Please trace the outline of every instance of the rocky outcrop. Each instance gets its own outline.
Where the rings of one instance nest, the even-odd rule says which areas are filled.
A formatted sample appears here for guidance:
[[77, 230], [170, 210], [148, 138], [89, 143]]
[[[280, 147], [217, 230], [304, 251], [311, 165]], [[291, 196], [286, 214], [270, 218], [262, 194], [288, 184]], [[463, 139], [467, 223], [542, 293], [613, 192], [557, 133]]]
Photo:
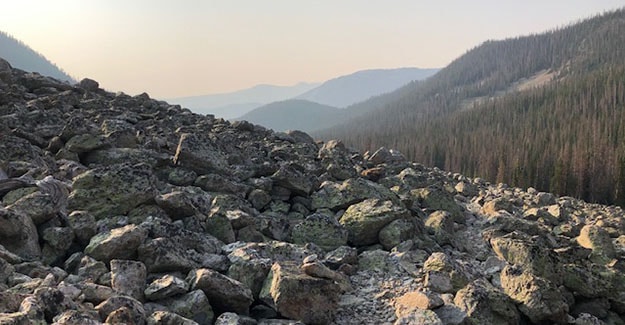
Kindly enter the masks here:
[[303, 132], [276, 133], [243, 121], [231, 123], [213, 116], [201, 116], [145, 95], [108, 94], [92, 79], [73, 85], [14, 69], [0, 59], [0, 324], [99, 324], [106, 323], [167, 324], [544, 324], [548, 323], [623, 324], [625, 319], [625, 213], [621, 208], [602, 206], [538, 191], [493, 184], [409, 162], [397, 151], [384, 148], [360, 155], [339, 141], [316, 142]]

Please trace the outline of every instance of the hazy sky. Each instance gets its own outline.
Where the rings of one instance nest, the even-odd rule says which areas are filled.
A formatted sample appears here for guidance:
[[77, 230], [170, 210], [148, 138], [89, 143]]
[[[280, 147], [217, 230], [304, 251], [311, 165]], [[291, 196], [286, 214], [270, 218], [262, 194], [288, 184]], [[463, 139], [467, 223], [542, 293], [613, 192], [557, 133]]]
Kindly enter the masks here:
[[262, 83], [288, 85], [301, 81], [317, 82], [362, 69], [408, 67], [442, 67], [483, 41], [540, 32], [625, 5], [624, 0], [444, 0], [440, 1], [408, 0], [221, 0], [5, 0], [0, 7], [0, 29], [21, 40], [77, 78], [89, 77], [98, 81], [105, 89], [135, 94], [146, 91], [153, 97], [160, 98], [217, 93], [241, 89]]

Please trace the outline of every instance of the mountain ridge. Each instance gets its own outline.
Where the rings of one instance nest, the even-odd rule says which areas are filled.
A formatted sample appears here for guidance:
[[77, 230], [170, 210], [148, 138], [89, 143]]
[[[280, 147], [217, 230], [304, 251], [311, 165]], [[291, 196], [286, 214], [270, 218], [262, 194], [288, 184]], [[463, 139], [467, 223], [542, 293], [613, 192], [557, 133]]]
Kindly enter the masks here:
[[15, 67], [27, 71], [41, 73], [39, 74], [50, 76], [60, 80], [66, 81], [72, 83], [76, 83], [75, 79], [53, 63], [48, 60], [45, 56], [37, 52], [24, 43], [15, 38], [7, 33], [0, 31], [0, 56], [10, 62]]

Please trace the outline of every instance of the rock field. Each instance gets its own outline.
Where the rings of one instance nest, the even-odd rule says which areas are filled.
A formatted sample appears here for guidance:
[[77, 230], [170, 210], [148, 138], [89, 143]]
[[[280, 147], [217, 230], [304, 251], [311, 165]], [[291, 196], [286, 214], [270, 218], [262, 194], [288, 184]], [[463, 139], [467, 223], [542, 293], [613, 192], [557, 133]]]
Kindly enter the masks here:
[[0, 324], [267, 324], [625, 324], [625, 213], [619, 207], [590, 204], [571, 198], [472, 179], [407, 161], [399, 152], [384, 148], [362, 154], [346, 148], [340, 141], [317, 142], [302, 131], [275, 132], [244, 121], [230, 122], [152, 99], [146, 93], [135, 96], [103, 91], [95, 81], [86, 78], [75, 86], [13, 68], [0, 58]]

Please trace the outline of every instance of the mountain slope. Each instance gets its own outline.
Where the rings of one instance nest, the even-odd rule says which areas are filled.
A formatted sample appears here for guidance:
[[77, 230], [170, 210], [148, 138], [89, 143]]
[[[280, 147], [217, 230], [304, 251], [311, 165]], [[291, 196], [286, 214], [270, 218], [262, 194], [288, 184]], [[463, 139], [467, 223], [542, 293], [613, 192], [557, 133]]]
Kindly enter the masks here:
[[285, 101], [271, 103], [256, 109], [240, 117], [239, 120], [244, 120], [261, 125], [276, 131], [297, 130], [308, 132], [316, 130], [323, 126], [332, 126], [342, 121], [343, 114], [341, 109], [304, 100], [287, 100]]
[[[611, 146], [595, 146], [589, 141], [582, 145], [576, 140], [599, 137], [588, 133], [606, 123], [616, 123], [612, 114], [599, 114], [598, 108], [618, 115], [623, 106], [614, 95], [622, 87], [618, 84], [619, 72], [625, 59], [625, 10], [619, 10], [588, 19], [573, 25], [541, 34], [498, 41], [489, 41], [469, 51], [434, 76], [420, 84], [412, 84], [388, 96], [386, 101], [377, 105], [378, 109], [364, 116], [353, 118], [349, 123], [318, 134], [327, 138], [342, 138], [348, 143], [363, 149], [371, 149], [382, 145], [397, 148], [412, 159], [443, 168], [489, 179], [509, 182], [513, 185], [534, 186], [542, 190], [553, 188], [551, 177], [557, 173], [571, 181], [557, 193], [604, 202], [614, 202], [617, 183], [600, 186], [611, 187], [610, 191], [591, 187], [587, 180], [593, 177], [611, 176], [617, 179], [619, 174], [617, 161], [625, 157], [617, 148], [623, 137], [613, 137]], [[589, 110], [595, 113], [598, 118], [581, 123], [588, 129], [579, 129], [575, 127], [561, 128], [560, 118], [577, 124]], [[568, 156], [578, 160], [575, 168], [563, 173], [558, 163]], [[559, 111], [549, 122], [527, 112], [537, 108], [545, 115]], [[607, 174], [584, 174], [578, 169], [592, 165], [594, 171], [609, 170]], [[506, 128], [511, 127], [525, 131], [503, 139]], [[480, 121], [478, 130], [460, 126], [466, 121]], [[608, 161], [598, 161], [595, 157], [605, 157], [605, 150], [617, 151]], [[531, 166], [538, 158], [542, 161], [532, 170], [526, 170], [523, 166]], [[601, 92], [599, 84], [607, 84], [608, 96]], [[352, 116], [358, 113], [359, 104], [350, 109]], [[584, 94], [585, 99], [575, 100], [570, 96]], [[616, 124], [610, 127], [613, 133], [623, 127]], [[484, 120], [490, 114], [496, 112], [498, 117]], [[563, 109], [573, 116], [565, 118]], [[524, 172], [514, 172], [514, 168], [522, 168]], [[563, 108], [563, 101], [573, 105]], [[519, 110], [512, 114], [513, 106]], [[548, 138], [538, 138], [538, 134]], [[548, 148], [548, 153], [540, 152]], [[558, 142], [553, 138], [564, 139]]]
[[398, 69], [379, 69], [359, 71], [349, 75], [343, 76], [326, 81], [321, 85], [297, 97], [297, 99], [302, 99], [312, 101], [326, 105], [342, 108], [365, 100], [371, 97], [380, 95], [395, 90], [411, 81], [422, 80], [427, 78], [436, 73], [439, 69], [400, 68]]
[[311, 83], [300, 83], [290, 86], [258, 85], [250, 88], [228, 93], [187, 97], [168, 99], [167, 101], [190, 109], [196, 113], [205, 114], [210, 114], [227, 119], [236, 118], [248, 112], [257, 107], [273, 102], [288, 99], [299, 95], [311, 89], [315, 88], [319, 84]]
[[25, 44], [4, 32], [0, 31], [0, 56], [9, 62], [14, 67], [30, 72], [37, 72], [43, 75], [49, 76], [63, 81], [74, 82], [76, 81], [60, 68], [45, 58], [42, 54], [38, 53]]

